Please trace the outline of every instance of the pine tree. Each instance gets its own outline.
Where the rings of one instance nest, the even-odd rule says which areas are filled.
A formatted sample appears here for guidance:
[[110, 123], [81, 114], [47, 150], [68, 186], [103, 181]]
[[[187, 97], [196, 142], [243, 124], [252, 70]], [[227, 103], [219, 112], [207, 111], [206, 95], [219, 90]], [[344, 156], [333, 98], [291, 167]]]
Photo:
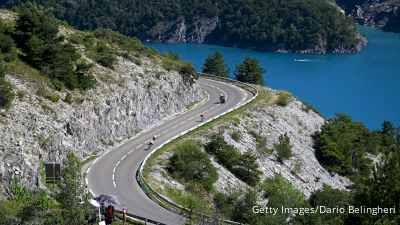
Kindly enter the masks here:
[[204, 73], [211, 74], [216, 76], [225, 77], [229, 77], [229, 69], [227, 65], [225, 64], [223, 55], [218, 51], [215, 52], [215, 53], [211, 55], [206, 59], [202, 69], [203, 74]]
[[245, 152], [247, 153], [242, 154], [239, 159], [237, 163], [237, 165], [235, 165], [233, 169], [236, 176], [243, 181], [252, 186], [254, 186], [259, 182], [260, 178], [261, 171], [258, 168], [258, 164], [256, 160], [257, 159], [255, 155], [254, 154], [250, 152]]
[[240, 81], [255, 84], [263, 85], [264, 83], [263, 75], [267, 70], [261, 67], [259, 62], [256, 58], [246, 57], [243, 62], [236, 65], [236, 69], [234, 73], [236, 77], [237, 80]]
[[292, 146], [290, 143], [290, 139], [286, 133], [284, 134], [279, 136], [278, 141], [278, 142], [274, 144], [274, 148], [277, 152], [278, 156], [278, 160], [281, 162], [286, 159], [289, 159], [292, 155]]

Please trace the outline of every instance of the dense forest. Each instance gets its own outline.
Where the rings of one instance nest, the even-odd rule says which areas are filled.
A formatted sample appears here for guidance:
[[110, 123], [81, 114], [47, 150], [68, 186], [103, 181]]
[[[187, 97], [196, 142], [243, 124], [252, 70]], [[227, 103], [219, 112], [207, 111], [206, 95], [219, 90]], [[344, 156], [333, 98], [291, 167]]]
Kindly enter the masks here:
[[[90, 1], [86, 0], [78, 1], [65, 0], [61, 1], [41, 0], [32, 1], [52, 9], [56, 17], [66, 21], [80, 29], [110, 28], [130, 36], [134, 36], [144, 40], [154, 40], [162, 34], [176, 32], [179, 24], [184, 21], [187, 27], [191, 27], [201, 33], [203, 28], [198, 28], [200, 19], [218, 18], [218, 22], [211, 32], [207, 33], [204, 42], [209, 43], [271, 51], [302, 51], [323, 53], [327, 52], [352, 51], [360, 41], [355, 27], [351, 21], [324, 0], [314, 0], [310, 1], [302, 0], [271, 0], [267, 1], [257, 0], [210, 0], [200, 1], [196, 0], [182, 1], [178, 0], [162, 1], [158, 0], [144, 1], [134, 0]], [[0, 5], [10, 7], [29, 2], [26, 0], [8, 0]], [[167, 24], [175, 24], [171, 27]]]

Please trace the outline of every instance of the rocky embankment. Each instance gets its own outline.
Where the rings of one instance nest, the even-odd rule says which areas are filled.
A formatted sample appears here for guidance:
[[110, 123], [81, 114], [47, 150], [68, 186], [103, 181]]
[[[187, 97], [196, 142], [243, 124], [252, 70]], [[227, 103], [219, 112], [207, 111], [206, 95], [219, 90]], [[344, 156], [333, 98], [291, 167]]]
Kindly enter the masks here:
[[[73, 91], [69, 93], [65, 91], [61, 92], [43, 86], [39, 91], [33, 82], [17, 72], [6, 74], [6, 79], [12, 83], [18, 96], [14, 101], [12, 108], [8, 110], [0, 109], [0, 176], [2, 180], [2, 193], [14, 177], [20, 177], [23, 184], [32, 187], [40, 186], [40, 175], [39, 170], [41, 162], [62, 162], [67, 152], [72, 151], [81, 158], [85, 158], [91, 155], [99, 153], [115, 144], [131, 137], [142, 130], [149, 127], [158, 122], [186, 109], [189, 104], [202, 99], [202, 94], [198, 85], [194, 83], [192, 79], [175, 71], [166, 71], [157, 60], [142, 56], [140, 66], [120, 56], [112, 70], [95, 63], [92, 72], [97, 81], [96, 87], [86, 92]], [[60, 96], [60, 100], [51, 101], [38, 93], [48, 92]], [[70, 102], [65, 101], [67, 94]]]
[[[271, 94], [268, 100], [259, 102], [244, 112], [227, 121], [217, 124], [210, 129], [188, 137], [185, 139], [200, 140], [203, 144], [207, 142], [213, 133], [222, 132], [226, 142], [234, 146], [242, 153], [249, 151], [257, 155], [257, 161], [262, 172], [262, 179], [272, 177], [276, 174], [282, 174], [285, 178], [291, 182], [294, 187], [303, 192], [306, 196], [310, 196], [312, 192], [321, 188], [325, 184], [335, 188], [345, 190], [347, 186], [351, 183], [348, 179], [337, 174], [328, 172], [317, 160], [314, 153], [312, 135], [321, 128], [324, 122], [323, 118], [311, 110], [297, 99], [293, 98], [287, 106], [280, 106], [275, 103], [277, 92], [270, 90], [265, 90]], [[185, 186], [174, 180], [170, 177], [166, 171], [167, 161], [173, 154], [167, 151], [154, 160], [157, 162], [150, 171], [149, 175], [152, 185], [156, 187], [167, 195], [166, 191], [170, 187], [184, 190]], [[247, 188], [248, 186], [225, 168], [217, 163], [213, 158], [213, 163], [218, 170], [219, 177], [214, 186], [217, 191], [225, 193], [229, 193], [237, 189]], [[293, 155], [290, 159], [279, 162], [276, 152], [273, 145], [278, 142], [278, 137], [286, 132], [290, 138]], [[266, 141], [262, 147], [254, 134], [257, 134]], [[235, 132], [240, 134], [240, 139], [233, 138]]]
[[400, 32], [400, 0], [367, 0], [363, 4], [359, 5], [355, 5], [353, 9], [349, 12], [349, 16], [353, 19], [358, 23], [362, 25], [373, 27], [395, 32]]

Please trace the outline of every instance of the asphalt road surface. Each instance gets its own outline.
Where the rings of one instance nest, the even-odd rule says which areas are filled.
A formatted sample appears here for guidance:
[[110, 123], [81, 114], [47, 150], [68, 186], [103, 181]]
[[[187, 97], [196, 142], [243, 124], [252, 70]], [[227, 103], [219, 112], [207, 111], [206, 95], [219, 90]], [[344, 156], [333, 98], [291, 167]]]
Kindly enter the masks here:
[[[137, 182], [135, 175], [137, 170], [141, 163], [150, 152], [154, 148], [162, 143], [178, 134], [195, 126], [200, 123], [200, 114], [205, 115], [205, 120], [222, 113], [249, 99], [253, 96], [251, 93], [240, 88], [232, 85], [204, 78], [200, 78], [197, 82], [208, 95], [208, 99], [203, 104], [176, 116], [153, 128], [114, 148], [100, 156], [90, 164], [86, 169], [87, 175], [85, 179], [90, 193], [95, 196], [103, 194], [116, 195], [121, 204], [118, 208], [125, 207], [130, 213], [170, 225], [184, 224], [185, 219], [181, 216], [167, 210], [151, 200], [143, 191]], [[154, 135], [159, 136], [149, 151], [147, 144]], [[218, 103], [220, 94], [227, 96], [226, 102], [223, 104]]]

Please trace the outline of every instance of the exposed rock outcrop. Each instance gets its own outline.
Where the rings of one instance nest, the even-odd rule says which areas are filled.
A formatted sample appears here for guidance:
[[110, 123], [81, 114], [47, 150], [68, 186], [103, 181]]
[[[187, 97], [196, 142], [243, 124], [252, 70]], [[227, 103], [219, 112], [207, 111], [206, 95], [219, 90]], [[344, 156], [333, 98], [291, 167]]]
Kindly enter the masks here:
[[[396, 32], [400, 32], [399, 26], [400, 22], [399, 23], [399, 18], [400, 0], [366, 0], [363, 4], [359, 5], [355, 5], [353, 9], [349, 8], [352, 10], [348, 12], [349, 16], [355, 20], [358, 23], [362, 25], [378, 28]], [[393, 26], [393, 23], [397, 21], [397, 25]], [[397, 31], [395, 28], [397, 26]]]
[[212, 32], [216, 27], [218, 21], [218, 17], [214, 17], [210, 18], [198, 18], [190, 23], [186, 23], [184, 19], [179, 19], [175, 21], [163, 22], [159, 23], [155, 26], [147, 33], [149, 36], [150, 40], [158, 42], [175, 43], [204, 43], [206, 36]]
[[[228, 143], [234, 146], [241, 152], [251, 151], [258, 156], [258, 163], [262, 172], [262, 178], [271, 177], [278, 173], [282, 174], [285, 178], [291, 182], [294, 187], [300, 190], [308, 197], [316, 190], [320, 189], [325, 184], [335, 188], [345, 190], [348, 185], [351, 184], [350, 180], [337, 174], [328, 172], [317, 160], [314, 153], [312, 135], [321, 128], [324, 122], [323, 118], [303, 105], [299, 100], [293, 98], [291, 102], [285, 107], [279, 106], [271, 103], [255, 105], [245, 111], [235, 118], [231, 120], [223, 122], [200, 134], [193, 135], [187, 138], [201, 141], [202, 143], [206, 143], [212, 133], [222, 132], [225, 139]], [[150, 174], [150, 181], [157, 183], [157, 188], [164, 189], [169, 186], [183, 190], [183, 186], [169, 177], [165, 177], [167, 173], [164, 172], [167, 160], [172, 154], [167, 152], [158, 157], [156, 162], [162, 162]], [[221, 192], [228, 193], [234, 189], [241, 188], [249, 188], [246, 184], [237, 178], [225, 168], [213, 160], [213, 164], [218, 168], [219, 178], [214, 185], [216, 189]], [[285, 133], [289, 136], [292, 147], [293, 156], [289, 159], [281, 162], [277, 159], [277, 153], [274, 149], [273, 145], [278, 141], [278, 137]], [[266, 146], [261, 149], [253, 134], [257, 134], [266, 139]], [[231, 134], [235, 132], [239, 133], [241, 137], [240, 140], [234, 140]], [[267, 90], [271, 92], [272, 100], [276, 92], [271, 90]], [[273, 150], [270, 154], [265, 153], [265, 149]]]
[[[98, 81], [96, 87], [84, 93], [72, 92], [73, 104], [60, 100], [54, 103], [37, 94], [36, 88], [29, 80], [23, 79], [17, 74], [7, 74], [6, 77], [15, 87], [16, 92], [21, 93], [10, 110], [0, 110], [0, 177], [5, 185], [9, 184], [12, 178], [16, 176], [20, 177], [23, 184], [32, 187], [40, 185], [39, 172], [40, 161], [61, 163], [69, 149], [82, 159], [110, 147], [114, 144], [126, 139], [146, 128], [185, 109], [187, 105], [202, 98], [201, 90], [197, 84], [190, 81], [176, 71], [167, 71], [160, 66], [159, 62], [143, 57], [141, 66], [119, 56], [115, 69], [111, 70], [96, 64], [92, 72]], [[66, 98], [67, 93], [53, 90], [46, 90], [54, 94], [60, 95], [62, 100]]]

